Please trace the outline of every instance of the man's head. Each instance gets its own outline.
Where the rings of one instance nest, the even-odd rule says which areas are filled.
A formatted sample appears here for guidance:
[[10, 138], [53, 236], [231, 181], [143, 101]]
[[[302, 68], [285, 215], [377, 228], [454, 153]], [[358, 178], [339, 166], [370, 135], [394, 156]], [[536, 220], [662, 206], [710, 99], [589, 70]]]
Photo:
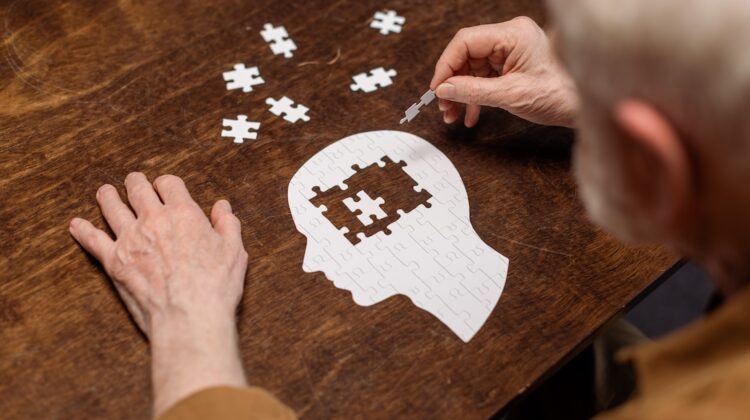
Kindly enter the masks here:
[[750, 224], [746, 220], [750, 205], [750, 189], [746, 184], [750, 179], [750, 55], [746, 52], [750, 39], [750, 3], [745, 0], [635, 0], [625, 1], [572, 0], [548, 2], [557, 31], [558, 50], [566, 67], [578, 85], [581, 97], [580, 132], [575, 154], [575, 169], [585, 203], [594, 220], [625, 239], [669, 244], [679, 251], [703, 262], [723, 276], [744, 276], [750, 274], [750, 267], [742, 256], [750, 252]]

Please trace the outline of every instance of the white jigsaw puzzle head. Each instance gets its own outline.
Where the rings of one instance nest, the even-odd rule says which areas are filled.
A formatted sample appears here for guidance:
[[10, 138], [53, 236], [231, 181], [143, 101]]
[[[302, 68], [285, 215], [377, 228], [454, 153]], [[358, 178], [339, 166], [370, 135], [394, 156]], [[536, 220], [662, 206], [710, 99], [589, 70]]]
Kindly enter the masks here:
[[[482, 326], [496, 305], [504, 287], [508, 265], [507, 259], [484, 243], [470, 225], [468, 197], [459, 173], [447, 157], [427, 141], [412, 134], [396, 131], [376, 131], [352, 135], [330, 145], [309, 159], [291, 179], [288, 191], [289, 204], [296, 228], [308, 239], [302, 268], [307, 272], [320, 271], [339, 288], [350, 291], [355, 302], [363, 306], [372, 305], [397, 294], [407, 295], [416, 306], [433, 314], [467, 343]], [[385, 166], [383, 158], [390, 162], [404, 162], [402, 169], [417, 185], [413, 190], [430, 197], [427, 204], [417, 206], [409, 211], [397, 210], [397, 219], [387, 226], [390, 233], [381, 231], [369, 236], [358, 232], [356, 244], [345, 236], [352, 230], [363, 226], [336, 227], [325, 215], [326, 207], [314, 205], [312, 201], [319, 194], [336, 189], [352, 196], [346, 207], [373, 222], [388, 215], [379, 213], [385, 201], [347, 186], [346, 180], [370, 165]]]

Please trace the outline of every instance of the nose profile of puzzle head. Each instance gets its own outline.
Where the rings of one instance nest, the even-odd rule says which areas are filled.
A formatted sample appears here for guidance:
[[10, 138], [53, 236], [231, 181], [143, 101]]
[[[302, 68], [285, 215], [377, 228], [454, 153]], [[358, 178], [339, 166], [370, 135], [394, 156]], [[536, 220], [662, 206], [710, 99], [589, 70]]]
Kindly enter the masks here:
[[322, 272], [336, 287], [351, 292], [354, 302], [366, 307], [398, 294], [407, 296], [416, 306], [433, 314], [467, 343], [482, 326], [496, 305], [504, 287], [508, 264], [507, 259], [484, 243], [471, 226], [467, 193], [457, 170], [447, 157], [427, 141], [409, 133], [394, 131], [375, 131], [352, 135], [333, 143], [310, 158], [295, 174], [289, 184], [288, 199], [295, 226], [307, 239], [303, 265], [304, 272]]

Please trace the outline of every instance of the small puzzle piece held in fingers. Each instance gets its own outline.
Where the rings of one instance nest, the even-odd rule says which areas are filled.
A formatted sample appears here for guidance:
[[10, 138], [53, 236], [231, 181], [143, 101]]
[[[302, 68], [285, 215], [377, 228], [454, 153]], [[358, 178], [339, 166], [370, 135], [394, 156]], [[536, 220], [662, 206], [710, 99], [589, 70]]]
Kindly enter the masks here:
[[403, 25], [405, 22], [405, 18], [401, 16], [398, 16], [396, 12], [392, 10], [387, 10], [385, 11], [379, 11], [374, 14], [373, 19], [370, 25], [371, 28], [378, 29], [382, 35], [387, 35], [392, 32], [395, 33], [400, 33]]
[[386, 70], [381, 66], [370, 71], [370, 75], [363, 73], [358, 74], [352, 77], [354, 83], [350, 85], [351, 91], [361, 91], [367, 93], [377, 90], [380, 87], [386, 87], [392, 84], [392, 78], [398, 74], [394, 69]]
[[263, 30], [260, 33], [263, 38], [269, 45], [275, 55], [283, 54], [285, 58], [291, 58], [293, 55], [292, 51], [297, 49], [296, 45], [292, 39], [291, 40], [284, 26], [274, 27], [271, 23], [266, 23]]
[[225, 72], [223, 74], [223, 79], [229, 83], [226, 84], [227, 90], [240, 89], [244, 92], [250, 92], [253, 90], [253, 86], [263, 84], [264, 80], [260, 76], [258, 67], [254, 67], [246, 68], [244, 64], [240, 63], [235, 65], [234, 66], [234, 70]]
[[247, 121], [247, 115], [238, 115], [236, 120], [228, 119], [223, 119], [223, 125], [232, 129], [229, 130], [222, 130], [221, 135], [223, 137], [228, 137], [233, 138], [234, 143], [242, 144], [245, 139], [257, 139], [257, 131], [260, 127], [260, 122]]
[[419, 114], [421, 107], [428, 105], [434, 100], [435, 96], [435, 92], [431, 90], [427, 90], [421, 97], [419, 102], [412, 105], [405, 111], [405, 117], [400, 120], [400, 124], [404, 124], [405, 122], [409, 122]]
[[288, 97], [285, 96], [278, 100], [271, 98], [266, 98], [266, 103], [272, 107], [268, 110], [278, 116], [283, 116], [284, 119], [292, 123], [299, 121], [297, 120], [309, 121], [310, 117], [306, 114], [309, 110], [308, 108], [300, 104], [293, 106], [294, 102]]

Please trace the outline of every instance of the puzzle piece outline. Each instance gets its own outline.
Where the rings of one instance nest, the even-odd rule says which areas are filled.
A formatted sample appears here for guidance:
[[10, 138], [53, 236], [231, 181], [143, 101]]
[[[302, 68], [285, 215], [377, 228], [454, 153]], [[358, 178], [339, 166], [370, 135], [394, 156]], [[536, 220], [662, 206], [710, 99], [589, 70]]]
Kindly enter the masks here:
[[396, 11], [392, 10], [384, 10], [382, 11], [377, 11], [373, 16], [370, 26], [371, 28], [378, 29], [382, 35], [387, 35], [391, 33], [400, 33], [405, 22], [405, 17], [398, 15]]
[[264, 79], [260, 75], [259, 67], [255, 66], [247, 68], [243, 63], [238, 63], [233, 66], [234, 70], [228, 71], [222, 73], [224, 81], [227, 82], [226, 86], [227, 90], [243, 89], [241, 90], [246, 93], [253, 91], [253, 87], [265, 83]]
[[306, 122], [310, 121], [310, 116], [306, 115], [310, 108], [300, 104], [294, 105], [296, 103], [289, 98], [284, 96], [278, 100], [271, 97], [267, 98], [265, 102], [272, 107], [268, 110], [275, 115], [280, 116], [285, 120], [292, 123], [295, 123], [300, 120]]
[[352, 76], [354, 83], [350, 84], [350, 89], [353, 91], [360, 91], [366, 93], [370, 93], [393, 84], [393, 78], [397, 75], [397, 71], [394, 69], [385, 70], [383, 66], [372, 69], [369, 73], [362, 73]]
[[230, 127], [231, 130], [222, 129], [221, 133], [221, 137], [234, 138], [233, 143], [242, 144], [246, 139], [253, 140], [257, 139], [258, 131], [260, 129], [261, 123], [247, 120], [247, 115], [239, 114], [235, 120], [224, 118], [221, 124], [225, 127]]
[[348, 197], [342, 201], [350, 211], [361, 221], [363, 225], [368, 226], [373, 223], [373, 217], [380, 221], [388, 215], [379, 207], [385, 203], [384, 199], [380, 197], [373, 199], [364, 190], [360, 190], [356, 195], [357, 199], [353, 197]]
[[288, 59], [293, 57], [293, 51], [297, 49], [296, 43], [290, 38], [285, 26], [279, 26], [277, 27], [270, 23], [266, 23], [263, 30], [260, 33], [264, 41], [268, 43], [274, 55], [282, 55]]

